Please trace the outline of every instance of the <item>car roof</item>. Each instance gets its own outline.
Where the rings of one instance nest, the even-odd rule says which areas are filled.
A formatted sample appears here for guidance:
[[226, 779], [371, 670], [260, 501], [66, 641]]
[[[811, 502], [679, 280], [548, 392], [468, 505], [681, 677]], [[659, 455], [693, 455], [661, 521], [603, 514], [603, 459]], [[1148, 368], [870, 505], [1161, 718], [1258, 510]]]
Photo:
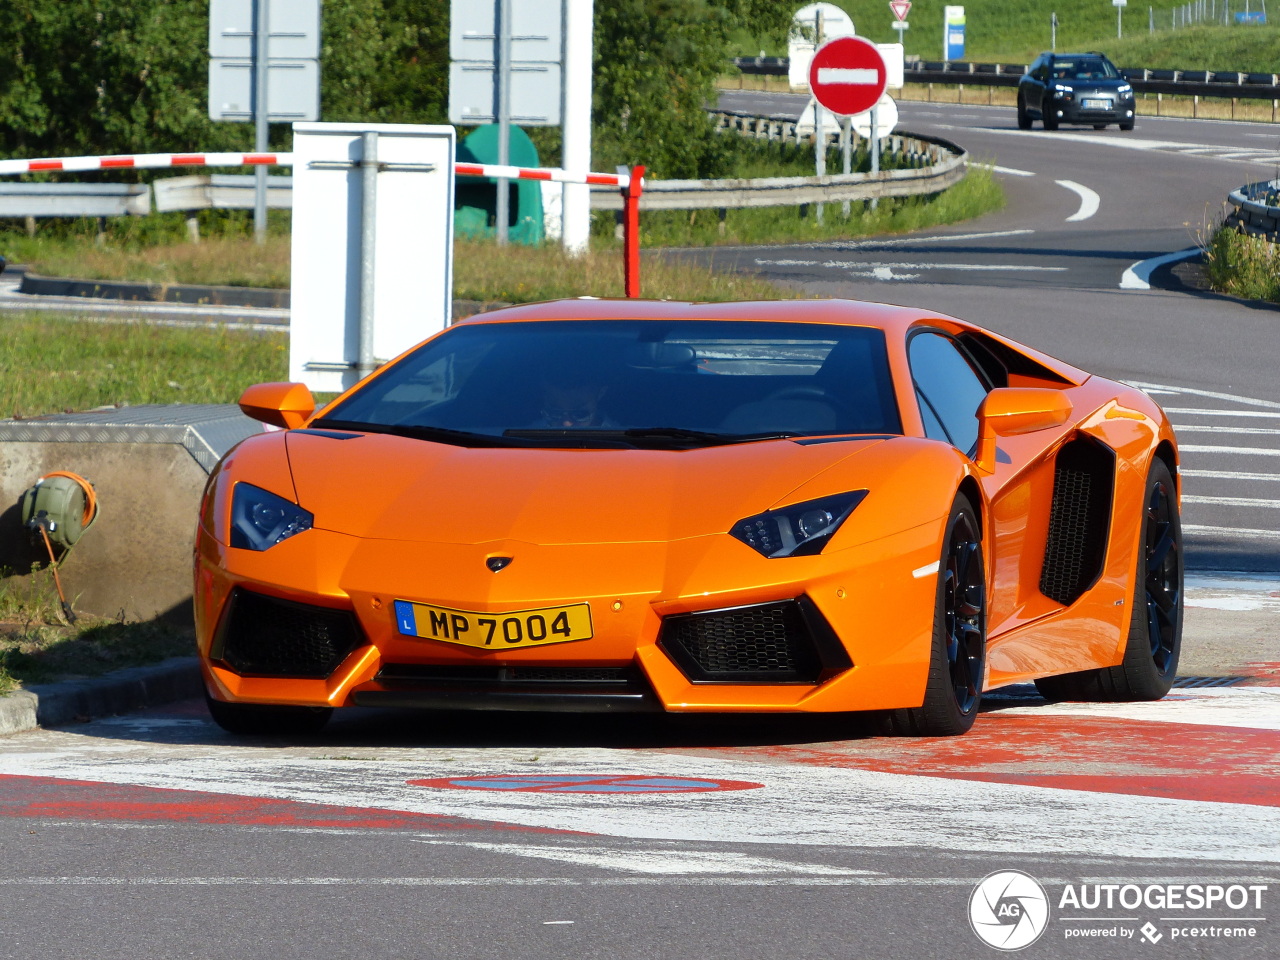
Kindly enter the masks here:
[[939, 321], [947, 325], [961, 323], [954, 318], [923, 309], [870, 302], [834, 299], [759, 301], [699, 302], [635, 299], [590, 298], [584, 297], [507, 307], [474, 316], [457, 322], [492, 322], [570, 320], [739, 320], [841, 324], [876, 327], [903, 335], [908, 327], [922, 320]]

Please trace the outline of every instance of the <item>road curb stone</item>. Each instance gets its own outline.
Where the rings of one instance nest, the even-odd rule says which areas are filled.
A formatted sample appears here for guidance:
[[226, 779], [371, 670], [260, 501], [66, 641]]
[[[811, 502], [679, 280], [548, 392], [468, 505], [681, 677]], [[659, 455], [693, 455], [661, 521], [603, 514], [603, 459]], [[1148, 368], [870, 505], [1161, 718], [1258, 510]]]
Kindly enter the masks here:
[[195, 656], [169, 659], [154, 665], [122, 669], [100, 677], [49, 684], [35, 684], [0, 698], [0, 735], [18, 733], [42, 727], [53, 727], [108, 716], [123, 714], [200, 695], [203, 689], [198, 660]]

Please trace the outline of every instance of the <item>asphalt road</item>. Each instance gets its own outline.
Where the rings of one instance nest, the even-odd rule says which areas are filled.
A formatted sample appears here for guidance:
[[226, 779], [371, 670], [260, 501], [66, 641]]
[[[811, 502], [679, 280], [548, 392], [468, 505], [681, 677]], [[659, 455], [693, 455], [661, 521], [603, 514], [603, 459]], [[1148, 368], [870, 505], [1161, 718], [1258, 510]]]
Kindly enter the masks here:
[[[684, 254], [722, 267], [755, 272], [809, 295], [849, 297], [925, 307], [972, 320], [1103, 376], [1144, 385], [1170, 412], [1185, 452], [1189, 562], [1197, 569], [1280, 571], [1280, 377], [1280, 309], [1193, 290], [1174, 279], [1170, 264], [1149, 271], [1141, 262], [1191, 249], [1222, 210], [1228, 192], [1247, 182], [1273, 177], [1280, 158], [1280, 129], [1263, 124], [1141, 118], [1134, 132], [1082, 128], [1018, 131], [1013, 108], [902, 102], [900, 129], [947, 136], [993, 167], [1009, 201], [1000, 212], [920, 236], [760, 248], [718, 248]], [[795, 117], [805, 103], [801, 95], [728, 92], [720, 95], [723, 108]]]

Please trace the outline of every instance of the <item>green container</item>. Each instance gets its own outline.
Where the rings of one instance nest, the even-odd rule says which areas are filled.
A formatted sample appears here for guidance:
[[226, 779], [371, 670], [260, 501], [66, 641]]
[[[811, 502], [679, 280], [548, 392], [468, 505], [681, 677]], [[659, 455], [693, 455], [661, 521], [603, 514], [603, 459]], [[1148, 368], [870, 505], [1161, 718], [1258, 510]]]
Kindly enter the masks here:
[[[496, 236], [497, 181], [491, 178], [459, 177], [456, 181], [454, 235], [470, 238]], [[509, 180], [509, 212], [508, 235], [511, 242], [532, 245], [540, 243], [544, 237], [541, 183], [536, 181]], [[462, 163], [496, 164], [498, 160], [498, 125], [492, 124], [479, 127], [462, 140], [457, 149], [457, 162]], [[539, 167], [539, 158], [535, 146], [523, 130], [514, 126], [509, 129], [509, 164], [520, 167]]]

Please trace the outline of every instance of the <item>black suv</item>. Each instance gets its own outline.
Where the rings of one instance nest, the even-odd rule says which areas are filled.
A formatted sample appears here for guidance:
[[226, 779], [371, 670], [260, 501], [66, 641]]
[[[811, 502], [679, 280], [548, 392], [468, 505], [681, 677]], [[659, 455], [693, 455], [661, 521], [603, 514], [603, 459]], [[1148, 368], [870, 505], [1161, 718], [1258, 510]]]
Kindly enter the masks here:
[[1018, 127], [1029, 130], [1034, 119], [1041, 119], [1046, 130], [1056, 130], [1060, 123], [1093, 125], [1094, 129], [1103, 129], [1110, 123], [1117, 123], [1121, 131], [1133, 130], [1135, 120], [1135, 99], [1132, 86], [1118, 69], [1100, 52], [1077, 54], [1042, 53], [1019, 80], [1017, 106]]

